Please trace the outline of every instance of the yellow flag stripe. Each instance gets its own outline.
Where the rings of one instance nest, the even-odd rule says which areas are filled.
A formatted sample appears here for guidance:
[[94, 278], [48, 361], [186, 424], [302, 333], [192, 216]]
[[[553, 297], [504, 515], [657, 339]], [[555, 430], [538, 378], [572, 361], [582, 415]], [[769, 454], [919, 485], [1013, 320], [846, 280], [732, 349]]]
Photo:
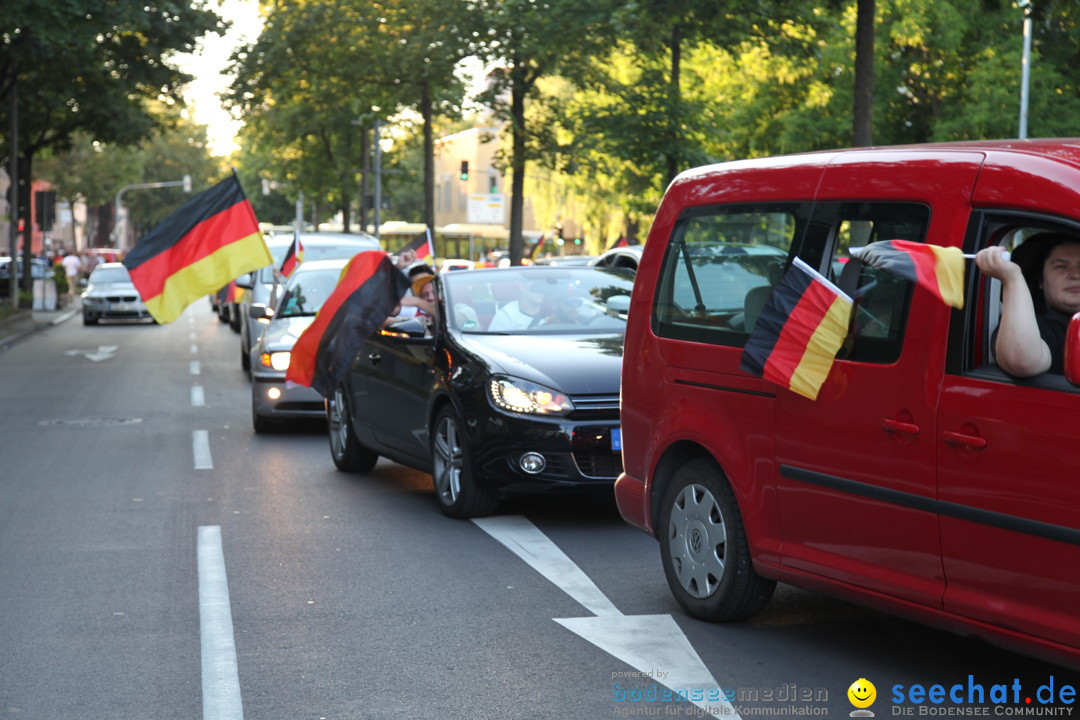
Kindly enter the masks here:
[[964, 269], [965, 265], [962, 250], [955, 247], [944, 247], [933, 245], [928, 245], [936, 259], [934, 270], [942, 300], [948, 305], [962, 310], [964, 302]]
[[829, 374], [837, 353], [847, 334], [852, 308], [851, 301], [843, 297], [837, 297], [811, 336], [804, 353], [797, 367], [791, 376], [789, 386], [791, 390], [812, 400], [816, 400], [820, 388]]
[[162, 292], [155, 297], [143, 300], [157, 322], [166, 323], [176, 320], [190, 303], [202, 296], [215, 292], [230, 281], [242, 274], [272, 263], [273, 259], [267, 248], [261, 232], [256, 232], [227, 245], [174, 273], [166, 280]]

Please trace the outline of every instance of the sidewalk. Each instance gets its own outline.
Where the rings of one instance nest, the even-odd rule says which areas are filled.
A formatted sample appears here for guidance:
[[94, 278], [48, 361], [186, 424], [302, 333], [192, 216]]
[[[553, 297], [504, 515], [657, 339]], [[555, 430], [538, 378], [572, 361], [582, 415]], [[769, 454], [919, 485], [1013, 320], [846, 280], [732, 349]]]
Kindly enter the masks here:
[[0, 351], [42, 329], [62, 323], [80, 313], [80, 308], [77, 301], [74, 307], [70, 306], [52, 310], [24, 310], [0, 320]]

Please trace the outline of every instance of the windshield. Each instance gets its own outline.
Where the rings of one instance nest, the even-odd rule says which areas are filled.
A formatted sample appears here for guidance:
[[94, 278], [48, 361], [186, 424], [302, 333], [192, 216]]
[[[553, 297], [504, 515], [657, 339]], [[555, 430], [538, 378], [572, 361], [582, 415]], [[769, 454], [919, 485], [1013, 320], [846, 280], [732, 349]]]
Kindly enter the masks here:
[[299, 271], [290, 279], [279, 306], [277, 317], [314, 316], [335, 288], [341, 273], [341, 267], [317, 270]]
[[466, 333], [533, 334], [624, 332], [634, 276], [624, 270], [593, 268], [532, 267], [458, 272], [441, 275], [441, 281], [451, 327]]
[[114, 266], [112, 267], [99, 267], [92, 272], [88, 283], [110, 283], [131, 282], [129, 274], [125, 266]]

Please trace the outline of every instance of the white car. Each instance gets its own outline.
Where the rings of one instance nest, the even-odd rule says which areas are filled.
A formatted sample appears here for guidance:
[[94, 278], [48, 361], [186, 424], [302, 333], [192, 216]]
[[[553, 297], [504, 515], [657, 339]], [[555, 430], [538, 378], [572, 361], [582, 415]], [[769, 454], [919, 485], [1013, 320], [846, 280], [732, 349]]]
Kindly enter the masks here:
[[251, 371], [252, 417], [255, 432], [261, 433], [275, 430], [286, 421], [325, 418], [323, 397], [311, 388], [284, 381], [293, 348], [299, 336], [313, 323], [317, 313], [336, 286], [342, 271], [350, 259], [308, 260], [298, 266], [286, 283], [279, 301], [271, 308], [261, 305], [252, 305], [250, 315], [263, 329], [252, 349]]
[[138, 291], [132, 283], [127, 269], [122, 263], [105, 263], [97, 266], [90, 274], [86, 288], [81, 294], [83, 323], [87, 325], [96, 325], [101, 320], [134, 320], [153, 319], [142, 300]]

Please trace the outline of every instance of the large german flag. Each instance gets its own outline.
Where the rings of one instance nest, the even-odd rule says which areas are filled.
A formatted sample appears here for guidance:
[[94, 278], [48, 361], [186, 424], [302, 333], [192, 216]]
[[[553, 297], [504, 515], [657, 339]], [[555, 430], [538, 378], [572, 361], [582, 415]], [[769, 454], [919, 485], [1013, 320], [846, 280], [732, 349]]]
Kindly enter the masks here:
[[946, 247], [902, 240], [877, 241], [861, 248], [850, 248], [850, 254], [872, 267], [884, 269], [894, 273], [925, 288], [949, 306], [960, 309], [964, 302], [964, 259], [961, 249], [954, 247]]
[[846, 337], [853, 306], [851, 298], [796, 256], [791, 266], [766, 302], [743, 350], [740, 367], [745, 371], [764, 378], [813, 400], [827, 377], [840, 347]]
[[148, 310], [158, 322], [166, 323], [176, 319], [191, 302], [226, 285], [240, 275], [272, 263], [273, 259], [267, 248], [252, 208], [244, 194], [237, 177], [233, 175], [192, 198], [142, 238], [123, 260]]
[[377, 250], [360, 252], [347, 264], [335, 289], [322, 306], [311, 325], [296, 339], [285, 379], [312, 388], [328, 398], [344, 377], [352, 360], [368, 336], [386, 320], [409, 288], [409, 282], [405, 274], [395, 267], [385, 252]]

